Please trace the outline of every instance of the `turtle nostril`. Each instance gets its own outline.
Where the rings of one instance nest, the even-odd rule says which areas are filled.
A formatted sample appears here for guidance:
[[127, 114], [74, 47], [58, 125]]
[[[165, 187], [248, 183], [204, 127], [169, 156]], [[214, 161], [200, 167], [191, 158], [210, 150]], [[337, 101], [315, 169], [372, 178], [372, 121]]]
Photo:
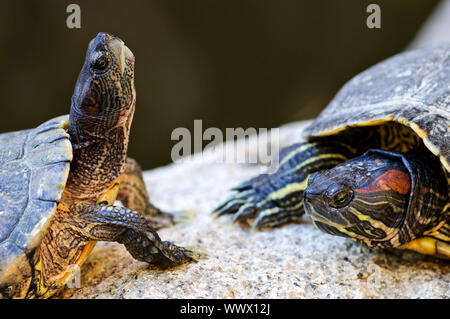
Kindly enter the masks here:
[[306, 188], [303, 194], [303, 200], [309, 202], [310, 202], [315, 199], [321, 198], [321, 192], [319, 192], [315, 190], [310, 188]]
[[308, 183], [308, 185], [310, 185], [314, 183], [315, 179], [318, 175], [318, 172], [314, 172], [316, 173], [312, 173], [309, 178]]

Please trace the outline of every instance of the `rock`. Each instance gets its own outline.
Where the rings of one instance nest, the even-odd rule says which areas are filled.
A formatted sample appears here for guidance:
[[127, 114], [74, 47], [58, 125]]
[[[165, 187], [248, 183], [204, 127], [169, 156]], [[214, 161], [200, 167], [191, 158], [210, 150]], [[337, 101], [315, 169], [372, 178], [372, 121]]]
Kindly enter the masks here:
[[[209, 213], [230, 195], [229, 188], [263, 171], [262, 165], [224, 164], [219, 162], [221, 157], [219, 153], [209, 151], [192, 157], [190, 162], [171, 165], [146, 172], [145, 178], [152, 201], [163, 210], [174, 212], [181, 216], [192, 214], [191, 218], [171, 227], [158, 231], [162, 239], [206, 252], [207, 256], [197, 262], [170, 271], [161, 271], [133, 259], [122, 245], [114, 243], [99, 243], [83, 267], [81, 273], [81, 289], [66, 288], [59, 297], [70, 298], [450, 298], [450, 263], [406, 251], [374, 251], [349, 239], [332, 236], [318, 231], [305, 217], [305, 223], [288, 225], [277, 229], [251, 234], [249, 230], [231, 224], [231, 215], [215, 219]], [[301, 132], [308, 122], [298, 122], [280, 127], [280, 147], [300, 140]], [[257, 137], [252, 137], [247, 145], [240, 140], [236, 148], [241, 152], [256, 152], [258, 145]]]

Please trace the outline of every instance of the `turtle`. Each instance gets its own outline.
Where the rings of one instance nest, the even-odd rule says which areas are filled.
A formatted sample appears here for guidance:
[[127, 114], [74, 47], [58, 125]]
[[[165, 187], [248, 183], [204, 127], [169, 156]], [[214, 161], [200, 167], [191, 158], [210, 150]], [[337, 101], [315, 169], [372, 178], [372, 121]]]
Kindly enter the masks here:
[[[173, 215], [162, 211], [150, 202], [139, 163], [127, 156], [130, 128], [135, 108], [136, 94], [134, 84], [134, 55], [120, 38], [101, 31], [89, 44], [85, 60], [75, 86], [69, 114], [54, 118], [32, 129], [0, 134], [0, 295], [4, 298], [48, 298], [61, 290], [70, 278], [81, 266], [98, 241], [111, 241], [123, 244], [133, 257], [162, 269], [174, 267], [194, 261], [194, 253], [190, 250], [162, 240], [156, 230], [174, 223]], [[115, 200], [120, 200], [123, 205], [114, 205]]]
[[282, 148], [268, 172], [259, 175], [233, 188], [234, 193], [211, 213], [217, 217], [232, 213], [232, 221], [255, 231], [302, 221], [302, 217], [309, 216], [316, 228], [328, 234], [350, 238], [377, 250], [407, 249], [435, 258], [450, 259], [450, 253], [450, 68], [450, 45], [441, 44], [436, 46], [417, 48], [399, 53], [370, 67], [347, 82], [321, 112], [302, 132], [304, 140]]

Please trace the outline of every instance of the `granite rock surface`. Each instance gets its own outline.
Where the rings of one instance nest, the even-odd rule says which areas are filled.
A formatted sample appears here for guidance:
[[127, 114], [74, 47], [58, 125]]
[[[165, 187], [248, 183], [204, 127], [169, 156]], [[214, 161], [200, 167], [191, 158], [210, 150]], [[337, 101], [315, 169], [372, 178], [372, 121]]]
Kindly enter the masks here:
[[[202, 252], [204, 257], [197, 262], [173, 270], [163, 271], [133, 259], [122, 245], [114, 243], [99, 243], [83, 267], [81, 273], [81, 288], [67, 288], [58, 296], [62, 298], [450, 298], [450, 263], [406, 251], [374, 251], [349, 239], [336, 237], [320, 232], [305, 218], [305, 223], [288, 225], [276, 229], [252, 233], [247, 229], [231, 224], [231, 215], [216, 219], [209, 213], [231, 194], [229, 189], [239, 183], [264, 171], [264, 165], [234, 164], [223, 163], [221, 152], [211, 150], [194, 156], [187, 162], [173, 164], [145, 172], [145, 180], [153, 203], [162, 209], [178, 215], [181, 221], [177, 225], [159, 231], [161, 238]], [[308, 122], [297, 122], [280, 127], [279, 143], [274, 147], [282, 147], [301, 139], [301, 132]], [[237, 145], [226, 144], [227, 153], [233, 149], [239, 153], [254, 154], [263, 143], [255, 136], [246, 141], [238, 141]]]

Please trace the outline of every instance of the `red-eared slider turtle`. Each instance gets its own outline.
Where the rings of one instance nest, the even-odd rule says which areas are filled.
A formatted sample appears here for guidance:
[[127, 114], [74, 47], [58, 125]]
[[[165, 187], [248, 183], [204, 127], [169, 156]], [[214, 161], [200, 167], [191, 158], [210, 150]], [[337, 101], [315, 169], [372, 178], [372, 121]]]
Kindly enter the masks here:
[[297, 220], [306, 212], [320, 230], [330, 234], [348, 237], [363, 242], [372, 247], [409, 249], [437, 257], [450, 258], [450, 215], [449, 211], [450, 169], [450, 45], [419, 49], [399, 54], [366, 70], [349, 81], [305, 132], [306, 142], [295, 144], [281, 150], [276, 172], [257, 176], [234, 189], [238, 192], [214, 212], [219, 215], [230, 213], [234, 215], [234, 221], [249, 224], [254, 228], [272, 227]]
[[[52, 119], [34, 129], [0, 134], [0, 294], [4, 297], [49, 297], [64, 285], [70, 276], [86, 259], [97, 241], [115, 241], [123, 244], [135, 259], [153, 264], [162, 268], [176, 266], [192, 260], [190, 251], [161, 240], [155, 229], [171, 222], [171, 217], [150, 204], [139, 166], [135, 161], [126, 157], [130, 127], [135, 108], [134, 69], [134, 56], [119, 38], [100, 32], [89, 44], [85, 61], [75, 87], [69, 115]], [[112, 205], [117, 197], [126, 207]]]

